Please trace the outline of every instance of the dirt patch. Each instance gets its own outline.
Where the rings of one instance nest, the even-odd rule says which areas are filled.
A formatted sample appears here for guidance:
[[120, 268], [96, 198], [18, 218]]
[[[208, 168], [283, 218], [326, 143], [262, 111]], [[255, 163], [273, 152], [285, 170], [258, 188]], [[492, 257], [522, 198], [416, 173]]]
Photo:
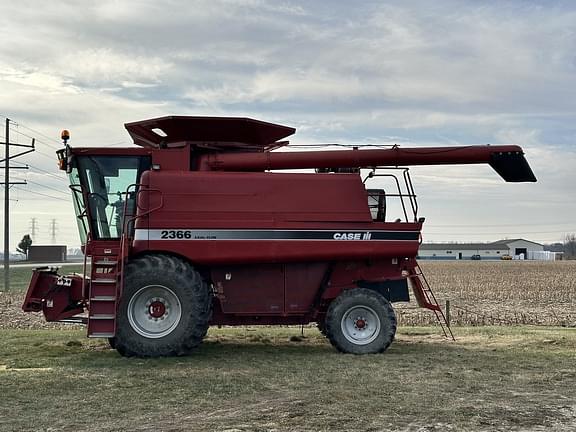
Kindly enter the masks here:
[[21, 292], [0, 292], [0, 329], [53, 329], [76, 328], [81, 328], [80, 326], [60, 323], [47, 323], [42, 313], [25, 313], [21, 309], [25, 294]]

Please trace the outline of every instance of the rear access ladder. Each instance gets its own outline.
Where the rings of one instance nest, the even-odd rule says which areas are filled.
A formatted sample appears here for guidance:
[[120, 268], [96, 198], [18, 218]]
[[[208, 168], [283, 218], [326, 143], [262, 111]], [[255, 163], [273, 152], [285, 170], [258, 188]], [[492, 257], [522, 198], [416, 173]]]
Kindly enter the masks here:
[[446, 317], [435, 296], [424, 274], [416, 261], [414, 260], [409, 271], [408, 279], [410, 280], [413, 290], [415, 296], [419, 306], [433, 311], [441, 327], [445, 337], [455, 340], [449, 324]]

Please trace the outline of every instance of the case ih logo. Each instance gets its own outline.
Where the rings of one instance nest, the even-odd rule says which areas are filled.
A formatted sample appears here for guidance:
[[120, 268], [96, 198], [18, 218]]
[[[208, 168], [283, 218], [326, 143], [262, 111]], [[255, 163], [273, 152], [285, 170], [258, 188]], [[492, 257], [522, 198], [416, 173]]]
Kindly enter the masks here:
[[367, 232], [363, 233], [335, 233], [333, 237], [335, 241], [336, 240], [370, 240], [371, 236], [371, 232]]

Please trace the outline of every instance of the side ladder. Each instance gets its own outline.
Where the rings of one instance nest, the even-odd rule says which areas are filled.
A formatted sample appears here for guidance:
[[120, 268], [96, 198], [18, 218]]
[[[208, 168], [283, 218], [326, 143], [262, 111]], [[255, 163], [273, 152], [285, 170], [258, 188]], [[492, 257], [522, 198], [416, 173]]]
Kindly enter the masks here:
[[[131, 215], [128, 210], [128, 198], [124, 202], [123, 212], [124, 216], [119, 250], [114, 248], [110, 250], [115, 253], [105, 254], [110, 251], [104, 250], [105, 255], [98, 254], [92, 257], [91, 277], [89, 283], [89, 305], [88, 328], [88, 337], [114, 338], [116, 331], [116, 317], [124, 283], [124, 268], [130, 254], [133, 230], [133, 225], [138, 218], [147, 215], [163, 206], [163, 199], [160, 193], [160, 204], [139, 215]], [[127, 197], [132, 193], [136, 194], [136, 189], [142, 185], [136, 184], [128, 185], [125, 195]], [[155, 189], [144, 189], [148, 191], [161, 192]]]
[[439, 323], [446, 338], [450, 338], [455, 341], [455, 339], [447, 319], [432, 290], [424, 274], [416, 261], [414, 261], [412, 267], [409, 271], [408, 277], [410, 280], [413, 290], [415, 296], [419, 306], [433, 311]]
[[116, 314], [119, 298], [120, 264], [117, 255], [92, 256], [91, 277], [89, 283], [89, 304], [88, 327], [88, 337], [105, 337], [109, 338], [115, 336], [116, 322]]

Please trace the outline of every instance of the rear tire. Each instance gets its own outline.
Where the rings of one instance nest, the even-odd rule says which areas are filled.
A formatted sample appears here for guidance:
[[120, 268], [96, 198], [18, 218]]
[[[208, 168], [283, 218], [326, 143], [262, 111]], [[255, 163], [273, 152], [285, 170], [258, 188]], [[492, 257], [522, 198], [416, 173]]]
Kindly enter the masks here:
[[390, 345], [394, 339], [397, 325], [394, 311], [390, 303], [382, 295], [375, 291], [363, 288], [357, 288], [344, 291], [331, 303], [326, 316], [326, 331], [328, 339], [340, 352], [356, 354], [370, 354], [384, 352]]
[[115, 347], [122, 356], [154, 357], [186, 355], [200, 344], [207, 332], [211, 315], [212, 299], [207, 284], [193, 267], [182, 259], [164, 255], [149, 255], [129, 261], [125, 269], [124, 288], [118, 311]]

